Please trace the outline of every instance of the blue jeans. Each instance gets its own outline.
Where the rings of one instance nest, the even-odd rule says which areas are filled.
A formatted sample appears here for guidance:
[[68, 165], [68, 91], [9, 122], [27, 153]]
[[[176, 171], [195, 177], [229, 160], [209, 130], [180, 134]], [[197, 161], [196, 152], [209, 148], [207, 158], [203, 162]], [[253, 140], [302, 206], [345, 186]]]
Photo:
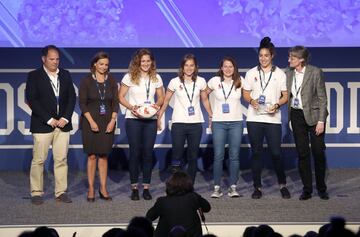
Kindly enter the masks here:
[[251, 146], [252, 154], [252, 171], [254, 186], [256, 188], [262, 187], [261, 180], [261, 173], [263, 166], [262, 160], [263, 142], [265, 136], [270, 152], [273, 164], [278, 180], [278, 184], [286, 184], [286, 178], [281, 157], [281, 124], [277, 124], [256, 122], [247, 122], [248, 134]]
[[225, 144], [228, 143], [229, 157], [229, 170], [230, 176], [229, 185], [236, 185], [238, 179], [239, 173], [239, 156], [240, 148], [243, 132], [243, 125], [242, 121], [231, 121], [229, 122], [213, 122], [212, 125], [213, 142], [214, 156], [214, 163], [213, 167], [214, 183], [216, 185], [220, 185], [223, 169], [223, 163], [225, 151]]
[[197, 161], [199, 149], [202, 133], [202, 123], [174, 123], [171, 130], [172, 144], [172, 166], [181, 166], [183, 162], [182, 163], [183, 158], [185, 141], [187, 141], [187, 152], [186, 156], [188, 164], [188, 168], [187, 172], [191, 177], [194, 183], [197, 170]]
[[153, 149], [157, 133], [157, 121], [150, 119], [126, 119], [125, 123], [125, 127], [128, 139], [129, 145], [129, 166], [130, 178], [131, 184], [138, 184], [140, 165], [142, 160], [143, 184], [150, 184], [151, 180], [152, 166], [152, 157]]

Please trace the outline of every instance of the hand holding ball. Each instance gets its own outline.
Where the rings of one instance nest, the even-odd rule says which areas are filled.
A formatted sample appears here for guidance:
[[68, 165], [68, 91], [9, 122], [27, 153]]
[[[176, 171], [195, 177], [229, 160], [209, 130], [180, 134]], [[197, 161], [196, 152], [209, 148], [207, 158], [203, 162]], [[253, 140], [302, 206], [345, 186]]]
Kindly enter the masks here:
[[138, 106], [136, 110], [135, 110], [138, 115], [143, 118], [150, 118], [156, 115], [156, 114], [158, 110], [156, 107], [158, 107], [154, 104], [146, 104]]

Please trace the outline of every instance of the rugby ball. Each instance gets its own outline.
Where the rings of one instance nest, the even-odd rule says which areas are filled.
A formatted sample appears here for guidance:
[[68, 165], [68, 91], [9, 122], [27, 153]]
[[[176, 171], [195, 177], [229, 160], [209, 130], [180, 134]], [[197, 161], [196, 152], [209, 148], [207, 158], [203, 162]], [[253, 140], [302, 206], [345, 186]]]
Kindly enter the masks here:
[[141, 117], [146, 118], [150, 118], [154, 116], [157, 112], [158, 111], [154, 106], [149, 104], [144, 104], [146, 105], [142, 105], [138, 107], [136, 111]]

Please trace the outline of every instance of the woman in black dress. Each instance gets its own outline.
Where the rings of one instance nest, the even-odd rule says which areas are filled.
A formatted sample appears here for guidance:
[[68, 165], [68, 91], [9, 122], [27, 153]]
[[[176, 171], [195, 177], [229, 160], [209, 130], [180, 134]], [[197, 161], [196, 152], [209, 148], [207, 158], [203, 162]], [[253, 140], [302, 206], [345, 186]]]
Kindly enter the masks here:
[[87, 165], [87, 172], [89, 189], [87, 195], [87, 201], [91, 202], [95, 202], [95, 194], [94, 181], [95, 179], [97, 158], [98, 156], [98, 165], [100, 184], [99, 192], [100, 198], [108, 201], [112, 200], [106, 188], [108, 165], [108, 155], [111, 151], [114, 139], [114, 133], [119, 106], [117, 94], [117, 84], [115, 80], [109, 72], [109, 55], [104, 52], [99, 52], [92, 58], [90, 67], [91, 73], [81, 80], [79, 94], [79, 102], [82, 115], [80, 124], [82, 131], [83, 146], [84, 152], [88, 154]]
[[166, 196], [158, 198], [153, 207], [149, 209], [146, 215], [147, 218], [153, 221], [159, 217], [160, 218], [155, 231], [155, 237], [161, 237], [168, 236], [172, 228], [176, 226], [181, 226], [185, 228], [186, 232], [186, 236], [191, 236], [195, 237], [202, 236], [202, 231], [200, 219], [197, 212], [199, 211], [204, 212], [210, 212], [211, 207], [209, 202], [194, 191], [192, 179], [189, 175], [182, 171], [178, 171], [172, 175], [166, 183]]

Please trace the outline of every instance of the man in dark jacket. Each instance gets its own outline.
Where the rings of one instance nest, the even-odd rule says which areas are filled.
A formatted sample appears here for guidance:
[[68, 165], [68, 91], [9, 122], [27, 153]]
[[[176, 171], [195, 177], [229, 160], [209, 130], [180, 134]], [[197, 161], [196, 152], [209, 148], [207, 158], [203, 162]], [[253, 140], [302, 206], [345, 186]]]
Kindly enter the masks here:
[[72, 130], [71, 118], [73, 113], [76, 100], [76, 96], [70, 73], [66, 70], [59, 68], [59, 50], [55, 45], [50, 45], [42, 48], [42, 58], [43, 66], [33, 71], [29, 72], [26, 85], [26, 99], [32, 111], [30, 130], [32, 133], [34, 142], [33, 149], [33, 156], [30, 173], [31, 199], [32, 203], [38, 205], [43, 203], [43, 178], [44, 164], [47, 158], [50, 145], [52, 145], [54, 164], [55, 188], [55, 196], [56, 200], [61, 202], [70, 203], [71, 200], [66, 193], [67, 189], [67, 174], [68, 170], [67, 157], [70, 135], [70, 130]]

